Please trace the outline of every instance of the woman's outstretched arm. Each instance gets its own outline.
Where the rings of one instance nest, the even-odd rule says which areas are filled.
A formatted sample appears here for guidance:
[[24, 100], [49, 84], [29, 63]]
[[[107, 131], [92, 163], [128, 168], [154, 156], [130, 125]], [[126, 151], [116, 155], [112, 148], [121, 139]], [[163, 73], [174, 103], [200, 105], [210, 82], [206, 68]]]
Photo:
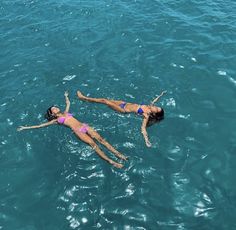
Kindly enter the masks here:
[[145, 141], [147, 147], [151, 147], [151, 144], [148, 138], [148, 135], [146, 129], [149, 117], [148, 115], [145, 115], [142, 123], [141, 131], [144, 137]]
[[67, 91], [64, 93], [64, 94], [66, 102], [66, 107], [65, 112], [67, 112], [68, 114], [70, 107], [70, 101], [68, 95], [69, 95]]
[[163, 96], [166, 92], [167, 94], [167, 91], [163, 91], [162, 93], [151, 102], [151, 106], [152, 105], [159, 100], [161, 96]]
[[57, 120], [53, 120], [39, 125], [29, 126], [21, 126], [17, 128], [17, 131], [21, 131], [27, 129], [33, 129], [45, 127], [50, 125], [58, 123], [57, 122]]

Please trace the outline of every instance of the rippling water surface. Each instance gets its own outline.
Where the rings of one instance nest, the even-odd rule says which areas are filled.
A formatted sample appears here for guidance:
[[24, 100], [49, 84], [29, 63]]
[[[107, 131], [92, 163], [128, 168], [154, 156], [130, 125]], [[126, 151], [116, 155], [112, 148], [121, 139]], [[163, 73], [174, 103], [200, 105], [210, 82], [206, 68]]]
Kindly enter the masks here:
[[[236, 165], [236, 105], [235, 101], [236, 95], [236, 2], [231, 0], [206, 0], [179, 1], [167, 0], [106, 1], [52, 0], [45, 1], [33, 0], [1, 0], [0, 5], [0, 93], [0, 128], [0, 229], [7, 230], [122, 229], [199, 230], [236, 230], [236, 186], [234, 177]], [[16, 126], [44, 122], [43, 114], [48, 107], [53, 104], [64, 106], [64, 90], [69, 90], [72, 103], [71, 112], [79, 119], [90, 124], [113, 145], [123, 153], [130, 157], [123, 170], [117, 170], [100, 159], [91, 148], [78, 140], [69, 129], [57, 126], [32, 131], [16, 132]], [[79, 101], [76, 97], [77, 88], [91, 96], [112, 98], [139, 103], [147, 103], [163, 90], [169, 91], [158, 104], [165, 108], [166, 118], [160, 124], [150, 127], [148, 131], [153, 148], [146, 148], [140, 131], [141, 119], [134, 115], [118, 114], [104, 106]], [[103, 150], [110, 156], [109, 151]]]

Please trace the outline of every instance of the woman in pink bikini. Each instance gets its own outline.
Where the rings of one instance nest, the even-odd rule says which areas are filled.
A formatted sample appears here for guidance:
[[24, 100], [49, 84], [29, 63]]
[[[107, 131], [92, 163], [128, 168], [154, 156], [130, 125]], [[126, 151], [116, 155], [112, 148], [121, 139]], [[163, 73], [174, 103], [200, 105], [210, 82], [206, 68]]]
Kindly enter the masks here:
[[96, 140], [102, 144], [113, 153], [114, 153], [114, 155], [123, 160], [127, 160], [127, 157], [126, 157], [114, 148], [105, 140], [93, 129], [86, 124], [82, 123], [75, 118], [73, 117], [71, 113], [69, 113], [70, 103], [67, 92], [65, 92], [66, 106], [65, 112], [61, 112], [59, 108], [55, 106], [50, 107], [47, 111], [46, 115], [44, 116], [47, 118], [48, 122], [39, 125], [31, 126], [20, 126], [17, 130], [19, 131], [27, 129], [32, 129], [39, 128], [47, 126], [54, 124], [58, 124], [63, 125], [72, 129], [75, 134], [78, 138], [92, 147], [100, 157], [109, 163], [118, 168], [122, 168], [124, 166], [123, 165], [114, 161], [105, 155], [105, 154], [98, 146], [95, 142], [94, 140]]
[[94, 98], [85, 96], [79, 91], [77, 91], [77, 95], [81, 100], [98, 103], [104, 104], [108, 106], [114, 110], [118, 112], [125, 113], [134, 113], [142, 116], [143, 120], [141, 128], [142, 133], [147, 147], [151, 147], [151, 143], [150, 143], [146, 129], [146, 127], [148, 127], [152, 125], [157, 122], [159, 122], [164, 119], [164, 109], [160, 107], [154, 106], [154, 103], [158, 101], [162, 95], [163, 96], [166, 92], [167, 91], [164, 91], [150, 103], [150, 105], [137, 104], [125, 102], [120, 100], [111, 100], [104, 98]]

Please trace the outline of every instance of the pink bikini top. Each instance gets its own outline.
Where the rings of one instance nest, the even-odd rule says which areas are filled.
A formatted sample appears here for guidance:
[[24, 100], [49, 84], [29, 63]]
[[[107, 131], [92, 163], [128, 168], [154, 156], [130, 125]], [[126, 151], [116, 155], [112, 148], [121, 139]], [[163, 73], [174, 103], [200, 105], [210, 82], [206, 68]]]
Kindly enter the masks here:
[[57, 120], [58, 123], [60, 124], [64, 124], [64, 123], [68, 118], [72, 117], [72, 114], [70, 113], [66, 113], [66, 116], [64, 117], [59, 117]]

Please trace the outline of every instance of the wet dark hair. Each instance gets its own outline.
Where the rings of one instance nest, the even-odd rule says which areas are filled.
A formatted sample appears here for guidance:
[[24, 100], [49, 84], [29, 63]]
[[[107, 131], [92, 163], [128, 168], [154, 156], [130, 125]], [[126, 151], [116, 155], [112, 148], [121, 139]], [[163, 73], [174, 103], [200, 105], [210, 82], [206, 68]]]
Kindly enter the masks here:
[[164, 119], [164, 109], [162, 108], [160, 109], [162, 110], [156, 113], [152, 113], [149, 115], [148, 124], [147, 122], [147, 127], [148, 127], [158, 122], [159, 122]]
[[47, 119], [49, 121], [53, 120], [57, 118], [52, 112], [51, 109], [56, 106], [52, 106], [48, 108], [46, 113], [44, 117], [46, 118], [44, 119]]

